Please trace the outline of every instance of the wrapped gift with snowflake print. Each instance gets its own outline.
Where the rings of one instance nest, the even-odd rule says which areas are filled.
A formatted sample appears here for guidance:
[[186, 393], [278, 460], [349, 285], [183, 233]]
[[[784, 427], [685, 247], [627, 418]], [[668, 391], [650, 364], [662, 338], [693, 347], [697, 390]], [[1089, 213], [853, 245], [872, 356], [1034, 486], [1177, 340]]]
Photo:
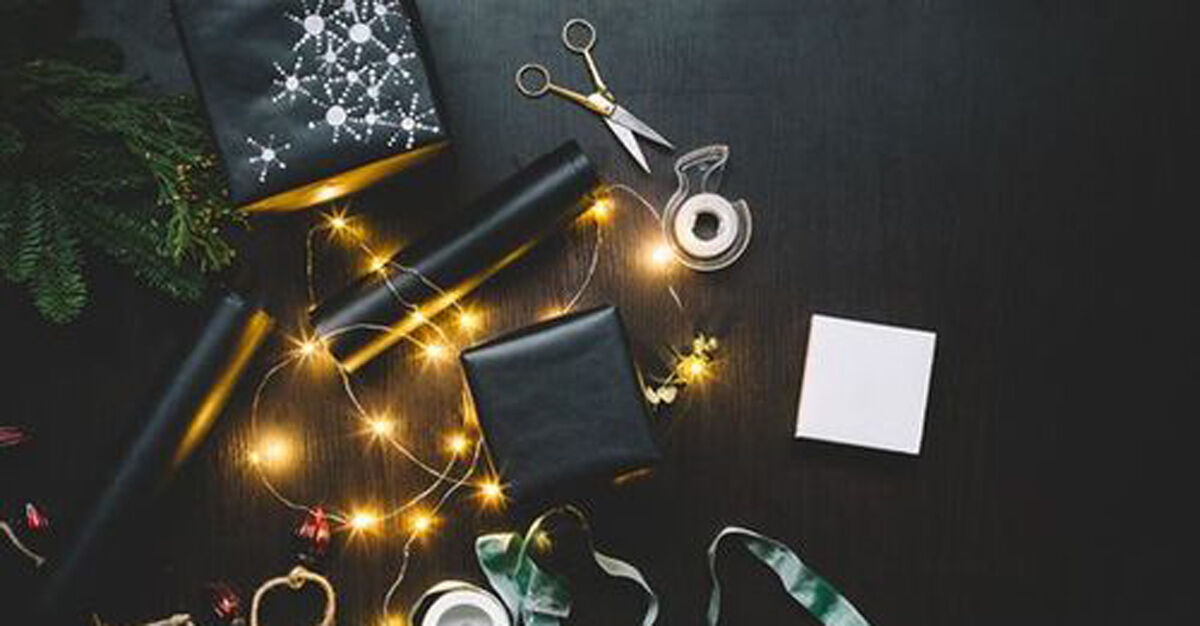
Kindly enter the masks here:
[[233, 201], [251, 211], [297, 209], [321, 203], [358, 190], [386, 176], [411, 167], [445, 151], [449, 138], [416, 9], [410, 0], [173, 0], [174, 15], [195, 82], [208, 115], [228, 177]]

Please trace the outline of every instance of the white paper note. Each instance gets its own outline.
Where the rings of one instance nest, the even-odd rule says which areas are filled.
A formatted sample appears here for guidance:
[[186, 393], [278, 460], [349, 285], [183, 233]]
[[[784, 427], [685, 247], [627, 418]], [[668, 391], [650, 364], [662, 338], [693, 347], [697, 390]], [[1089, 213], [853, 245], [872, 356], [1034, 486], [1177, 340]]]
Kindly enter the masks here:
[[917, 455], [920, 451], [936, 337], [933, 332], [844, 319], [813, 314], [803, 376], [795, 436], [799, 437]]

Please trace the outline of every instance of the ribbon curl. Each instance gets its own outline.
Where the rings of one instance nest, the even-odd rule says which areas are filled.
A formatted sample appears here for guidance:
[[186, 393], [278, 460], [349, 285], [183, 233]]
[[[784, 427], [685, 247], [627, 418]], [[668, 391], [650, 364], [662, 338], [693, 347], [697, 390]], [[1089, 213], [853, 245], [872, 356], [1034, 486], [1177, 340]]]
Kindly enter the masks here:
[[[529, 626], [559, 626], [569, 615], [572, 606], [565, 578], [542, 570], [529, 555], [529, 549], [538, 542], [545, 519], [564, 513], [578, 519], [584, 530], [588, 531], [587, 519], [579, 509], [569, 506], [551, 510], [538, 517], [523, 536], [517, 533], [488, 534], [476, 540], [476, 554], [481, 569], [518, 624]], [[716, 564], [721, 545], [729, 540], [736, 541], [777, 575], [789, 596], [826, 626], [869, 626], [868, 622], [854, 606], [820, 575], [803, 563], [796, 553], [780, 542], [748, 529], [730, 526], [720, 531], [707, 548], [708, 564], [712, 587], [706, 617], [707, 626], [718, 626], [721, 605], [721, 589]], [[658, 597], [639, 570], [627, 562], [591, 549], [594, 561], [609, 576], [631, 580], [641, 587], [647, 598], [647, 606], [641, 626], [654, 626], [659, 610]]]
[[[530, 626], [559, 626], [569, 615], [572, 606], [565, 578], [540, 569], [529, 555], [529, 549], [538, 542], [544, 522], [550, 517], [563, 514], [576, 518], [590, 538], [586, 517], [577, 508], [568, 506], [555, 509], [541, 515], [531, 524], [524, 536], [514, 533], [489, 534], [479, 537], [476, 542], [476, 553], [479, 564], [491, 584], [517, 622]], [[657, 619], [659, 602], [656, 594], [637, 568], [624, 561], [591, 549], [594, 561], [608, 576], [634, 581], [647, 596], [647, 607], [641, 626], [652, 626]]]
[[825, 626], [870, 626], [867, 621], [850, 602], [822, 577], [809, 567], [789, 548], [780, 542], [748, 529], [730, 526], [725, 528], [717, 534], [707, 550], [710, 577], [713, 585], [706, 616], [708, 626], [717, 626], [721, 603], [720, 581], [716, 571], [716, 561], [721, 543], [728, 538], [734, 538], [755, 557], [776, 573], [788, 594]]

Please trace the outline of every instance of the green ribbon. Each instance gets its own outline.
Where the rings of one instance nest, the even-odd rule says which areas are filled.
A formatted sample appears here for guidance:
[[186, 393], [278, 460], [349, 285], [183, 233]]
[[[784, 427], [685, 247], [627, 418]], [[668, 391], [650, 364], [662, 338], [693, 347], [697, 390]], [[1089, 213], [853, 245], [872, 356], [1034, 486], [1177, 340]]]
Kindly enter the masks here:
[[[528, 626], [557, 626], [570, 614], [571, 602], [566, 582], [562, 577], [546, 572], [537, 566], [529, 554], [529, 550], [538, 540], [544, 522], [551, 517], [564, 514], [576, 518], [584, 529], [588, 529], [586, 518], [577, 508], [568, 506], [554, 509], [538, 517], [531, 525], [523, 537], [515, 533], [490, 534], [479, 537], [476, 542], [477, 560], [486, 577], [518, 623]], [[629, 580], [637, 584], [647, 596], [647, 609], [642, 622], [642, 626], [652, 626], [657, 619], [659, 602], [655, 593], [639, 570], [629, 563], [592, 549], [593, 560], [609, 576]]]
[[[517, 622], [526, 626], [558, 626], [570, 614], [571, 602], [565, 579], [538, 567], [529, 554], [530, 547], [536, 543], [545, 519], [564, 513], [578, 519], [586, 532], [588, 528], [583, 513], [573, 507], [563, 507], [546, 513], [536, 519], [523, 537], [515, 532], [480, 536], [476, 542], [476, 554], [480, 567]], [[717, 552], [726, 539], [736, 540], [777, 575], [789, 595], [826, 626], [869, 626], [867, 620], [835, 588], [802, 562], [800, 558], [784, 544], [753, 531], [737, 527], [726, 527], [714, 539], [708, 549], [709, 570], [713, 585], [706, 618], [708, 626], [716, 626], [719, 620], [721, 600], [720, 582], [716, 570]], [[631, 564], [591, 549], [595, 562], [609, 576], [633, 581], [641, 587], [647, 597], [647, 607], [641, 626], [652, 626], [658, 617], [659, 599], [639, 570]]]
[[707, 550], [710, 576], [713, 586], [706, 617], [709, 626], [716, 626], [719, 618], [721, 601], [720, 581], [716, 571], [716, 563], [719, 547], [726, 538], [732, 538], [740, 542], [750, 553], [775, 572], [788, 594], [823, 624], [827, 626], [870, 626], [867, 621], [848, 600], [823, 578], [802, 562], [794, 552], [782, 543], [753, 531], [738, 527], [726, 527], [714, 539]]

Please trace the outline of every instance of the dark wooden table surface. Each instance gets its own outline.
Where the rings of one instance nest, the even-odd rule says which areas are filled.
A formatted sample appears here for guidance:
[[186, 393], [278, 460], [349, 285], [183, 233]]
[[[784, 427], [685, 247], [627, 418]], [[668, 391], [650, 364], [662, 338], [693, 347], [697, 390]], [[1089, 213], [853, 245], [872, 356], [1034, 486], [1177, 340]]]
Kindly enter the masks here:
[[[582, 68], [559, 46], [558, 31], [568, 17], [585, 15], [599, 28], [598, 62], [623, 102], [684, 149], [721, 142], [733, 148], [726, 190], [750, 201], [756, 222], [753, 243], [739, 264], [715, 275], [674, 274], [691, 313], [684, 319], [635, 258], [651, 228], [639, 208], [622, 201], [590, 301], [620, 304], [641, 355], [686, 339], [694, 327], [717, 332], [726, 346], [720, 377], [693, 393], [665, 430], [665, 458], [654, 482], [592, 505], [598, 545], [639, 564], [662, 596], [666, 624], [698, 623], [708, 591], [702, 549], [724, 524], [744, 524], [786, 541], [846, 593], [875, 625], [1114, 623], [1184, 615], [1185, 596], [1173, 593], [1172, 504], [1193, 491], [1172, 486], [1186, 457], [1157, 446], [1152, 434], [1196, 415], [1179, 402], [1191, 375], [1160, 357], [1195, 345], [1166, 335], [1181, 312], [1176, 296], [1193, 287], [1194, 256], [1173, 242], [1187, 233], [1169, 217], [1196, 206], [1180, 197], [1193, 173], [1183, 163], [1196, 104], [1194, 70], [1184, 46], [1196, 9], [1185, 3], [936, 0], [897, 2], [791, 0], [543, 2], [426, 0], [422, 6], [455, 137], [455, 160], [436, 171], [378, 188], [353, 201], [380, 243], [398, 247], [520, 165], [568, 138], [578, 138], [611, 181], [626, 182], [661, 204], [673, 188], [669, 155], [650, 151], [654, 176], [640, 175], [597, 119], [557, 101], [526, 101], [511, 88], [514, 68], [539, 58], [567, 82], [583, 85]], [[80, 321], [60, 329], [43, 323], [14, 288], [0, 286], [5, 362], [0, 423], [28, 426], [36, 442], [0, 455], [0, 498], [36, 497], [54, 511], [82, 500], [88, 479], [122, 441], [122, 430], [197, 317], [199, 308], [162, 299], [98, 256], [89, 261], [94, 301]], [[99, 607], [112, 622], [145, 620], [175, 611], [207, 581], [225, 579], [243, 591], [289, 567], [293, 515], [272, 501], [246, 470], [248, 385], [243, 385], [208, 445], [163, 496], [153, 526], [114, 575], [122, 589]], [[808, 322], [813, 311], [933, 329], [939, 333], [923, 452], [914, 458], [792, 439]], [[302, 443], [297, 466], [279, 476], [281, 486], [307, 500], [340, 504], [395, 502], [424, 483], [421, 475], [393, 456], [365, 447], [330, 381], [302, 373], [270, 391], [271, 420]], [[587, 261], [587, 231], [572, 231], [536, 251], [469, 298], [489, 314], [489, 333], [522, 325], [567, 294]], [[457, 373], [422, 369], [402, 347], [376, 360], [358, 378], [367, 401], [399, 408], [405, 439], [430, 456], [455, 417]], [[303, 236], [316, 212], [255, 218], [240, 241], [242, 271], [256, 279], [288, 333], [300, 327], [304, 304]], [[81, 28], [122, 42], [133, 71], [165, 90], [190, 86], [164, 3], [87, 2]], [[419, 544], [400, 598], [405, 602], [442, 577], [481, 579], [470, 556], [473, 536], [511, 524], [464, 501], [451, 506], [435, 536]], [[401, 552], [398, 531], [344, 545], [328, 570], [341, 592], [341, 624], [371, 624]], [[740, 556], [729, 558], [726, 623], [815, 623], [786, 601], [771, 575]], [[573, 624], [633, 623], [641, 609], [631, 587], [583, 577]], [[338, 248], [321, 248], [317, 256], [317, 288], [328, 294], [360, 267], [362, 260]], [[19, 592], [29, 574], [5, 554], [0, 599]]]

